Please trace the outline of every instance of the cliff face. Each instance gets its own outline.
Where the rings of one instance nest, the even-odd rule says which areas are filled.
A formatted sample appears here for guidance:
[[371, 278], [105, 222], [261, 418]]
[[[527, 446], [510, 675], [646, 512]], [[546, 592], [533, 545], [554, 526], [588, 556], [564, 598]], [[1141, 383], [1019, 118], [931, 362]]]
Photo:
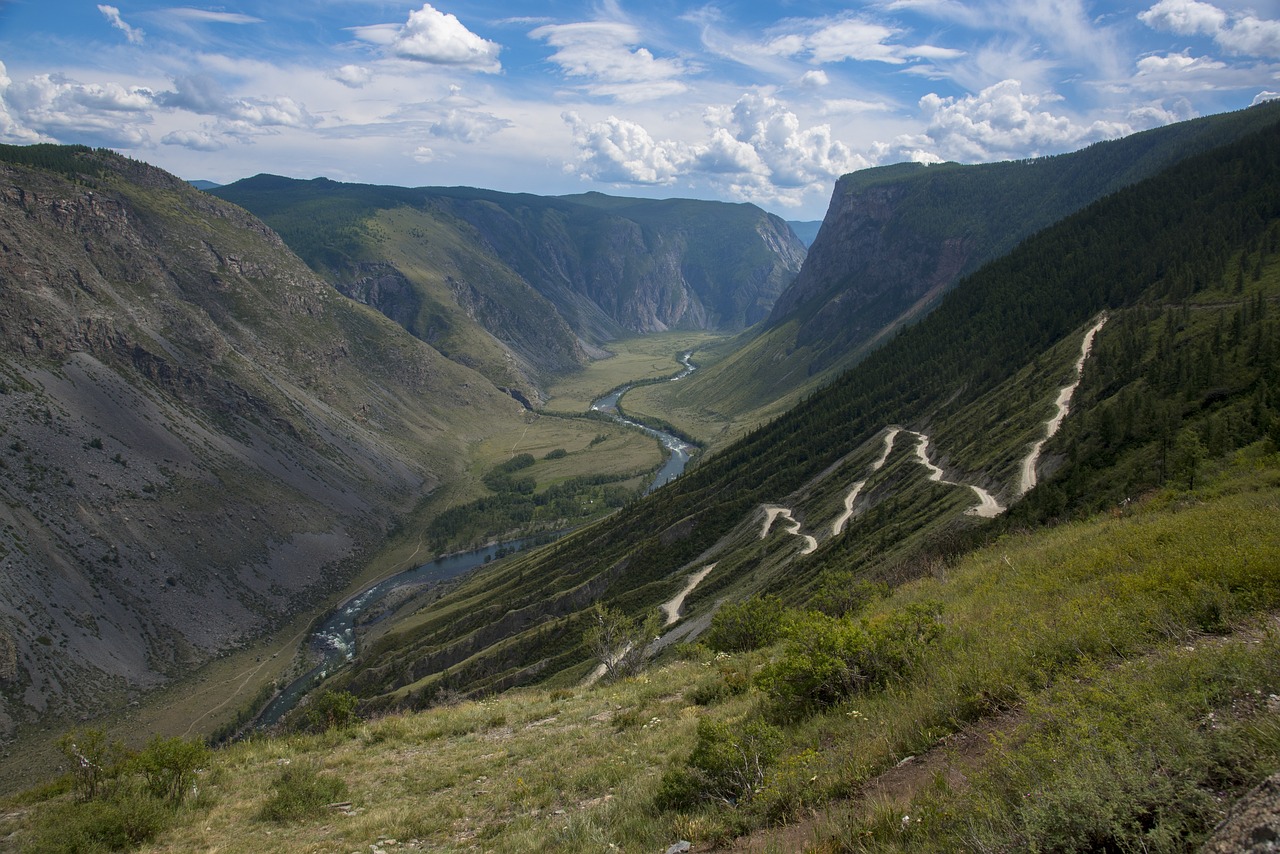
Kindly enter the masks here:
[[[585, 361], [584, 347], [619, 337], [678, 328], [735, 331], [762, 320], [799, 269], [806, 251], [785, 222], [753, 206], [682, 200], [656, 201], [593, 195], [545, 197], [462, 188], [393, 188], [257, 176], [216, 190], [216, 194], [246, 207], [276, 227], [303, 258], [330, 277], [340, 290], [379, 308], [418, 335], [502, 385], [536, 388], [542, 379], [573, 369]], [[487, 334], [502, 343], [523, 375], [517, 379], [476, 341]]]
[[910, 188], [895, 184], [861, 187], [846, 178], [837, 184], [823, 226], [794, 285], [779, 298], [770, 317], [771, 324], [793, 316], [801, 320], [795, 339], [796, 346], [813, 348], [817, 352], [808, 372], [824, 369], [847, 352], [877, 338], [890, 325], [910, 319], [928, 307], [969, 269], [979, 241], [962, 229], [952, 234], [934, 235], [917, 228], [900, 213]]
[[473, 373], [444, 358], [385, 318], [340, 296], [308, 270], [265, 225], [237, 208], [198, 192], [166, 173], [102, 152], [66, 150], [67, 172], [0, 163], [0, 576], [0, 736], [41, 715], [94, 711], [158, 683], [277, 623], [340, 583], [355, 567], [354, 560], [398, 512], [451, 473], [458, 435], [517, 417], [520, 406]]

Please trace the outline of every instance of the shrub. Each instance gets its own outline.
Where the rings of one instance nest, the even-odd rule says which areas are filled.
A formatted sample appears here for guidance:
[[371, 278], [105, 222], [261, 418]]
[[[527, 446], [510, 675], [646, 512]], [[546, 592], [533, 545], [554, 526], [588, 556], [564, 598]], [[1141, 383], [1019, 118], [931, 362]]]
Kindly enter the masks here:
[[859, 578], [851, 571], [832, 571], [823, 573], [819, 586], [811, 603], [812, 608], [833, 617], [840, 617], [860, 614], [869, 605], [876, 600], [886, 598], [890, 592], [889, 584], [882, 582], [873, 582]]
[[696, 744], [684, 767], [672, 769], [665, 774], [656, 798], [656, 805], [663, 810], [689, 807], [700, 801], [712, 801], [735, 806], [749, 801], [762, 786], [769, 768], [776, 760], [782, 744], [782, 732], [757, 716], [743, 721], [727, 722], [704, 718], [698, 724]]
[[568, 454], [565, 448], [557, 448], [547, 453], [544, 457], [545, 460], [555, 460], [567, 457]]
[[314, 731], [342, 730], [350, 727], [359, 722], [360, 718], [357, 712], [358, 698], [351, 692], [326, 690], [311, 703], [306, 713], [307, 726]]
[[338, 801], [345, 795], [347, 788], [345, 781], [332, 775], [322, 774], [310, 765], [287, 766], [274, 781], [272, 794], [264, 804], [260, 812], [260, 817], [265, 820], [277, 822], [298, 821], [322, 815], [329, 804]]
[[32, 854], [85, 854], [91, 852], [131, 850], [152, 840], [168, 826], [175, 814], [162, 803], [135, 789], [114, 792], [111, 796], [83, 803], [63, 802], [52, 805], [41, 811], [32, 839], [24, 849]]
[[642, 623], [637, 623], [635, 619], [615, 609], [596, 603], [589, 615], [589, 626], [584, 635], [584, 643], [595, 659], [604, 665], [606, 677], [611, 680], [633, 675], [639, 672], [644, 665], [646, 647], [659, 633], [661, 625], [659, 614], [655, 611]]
[[781, 634], [783, 620], [786, 610], [781, 600], [775, 596], [753, 596], [740, 603], [726, 604], [716, 611], [704, 641], [713, 651], [738, 652], [754, 650], [775, 642]]
[[163, 799], [174, 805], [180, 804], [193, 785], [197, 770], [210, 760], [210, 750], [204, 743], [187, 741], [180, 737], [165, 738], [157, 735], [135, 759], [136, 767], [145, 779], [147, 789], [153, 797]]
[[100, 729], [93, 728], [80, 731], [70, 730], [57, 743], [69, 762], [73, 790], [80, 801], [89, 801], [103, 794], [104, 786], [118, 779], [128, 758], [128, 752], [121, 742], [108, 742], [105, 732]]
[[882, 685], [891, 678], [905, 674], [918, 659], [921, 653], [940, 633], [939, 606], [932, 604], [916, 604], [870, 619], [833, 618], [817, 612], [811, 612], [790, 622], [786, 629], [786, 644], [782, 657], [764, 667], [757, 679], [759, 686], [773, 700], [775, 712], [782, 718], [794, 718], [837, 703], [857, 692]]

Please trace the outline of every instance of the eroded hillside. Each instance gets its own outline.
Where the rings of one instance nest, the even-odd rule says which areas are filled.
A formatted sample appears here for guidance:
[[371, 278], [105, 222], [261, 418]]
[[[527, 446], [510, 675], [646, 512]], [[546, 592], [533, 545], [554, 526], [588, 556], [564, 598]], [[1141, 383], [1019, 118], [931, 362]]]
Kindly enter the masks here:
[[466, 437], [480, 438], [521, 418], [521, 407], [478, 374], [444, 357], [376, 312], [347, 300], [317, 278], [261, 221], [158, 170], [99, 150], [40, 147], [7, 150], [0, 171], [0, 493], [0, 563], [5, 579], [0, 596], [0, 735], [24, 721], [95, 711], [163, 682], [320, 600], [354, 572], [354, 559], [397, 523], [397, 515], [458, 470]]

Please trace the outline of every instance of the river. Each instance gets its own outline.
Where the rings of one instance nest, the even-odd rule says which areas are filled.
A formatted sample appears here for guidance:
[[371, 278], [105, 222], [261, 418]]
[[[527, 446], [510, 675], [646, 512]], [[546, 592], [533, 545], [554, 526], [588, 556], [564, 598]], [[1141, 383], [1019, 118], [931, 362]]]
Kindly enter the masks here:
[[[524, 548], [530, 539], [519, 539], [433, 560], [391, 576], [359, 592], [337, 607], [310, 639], [309, 644], [322, 655], [320, 663], [282, 689], [254, 719], [252, 728], [271, 727], [297, 704], [300, 698], [326, 678], [332, 671], [354, 658], [356, 651], [355, 625], [361, 614], [394, 590], [407, 585], [437, 583], [451, 579], [507, 553]], [[618, 412], [618, 400], [634, 386], [625, 386], [594, 402], [591, 409], [609, 415], [622, 424], [641, 430], [659, 440], [668, 452], [666, 461], [646, 490], [646, 494], [669, 482], [683, 472], [695, 448], [672, 434], [654, 429], [624, 417]], [[667, 381], [679, 381], [695, 370], [690, 351], [680, 356], [684, 368]]]
[[[666, 461], [644, 493], [648, 494], [682, 474], [696, 447], [667, 432], [652, 428], [623, 416], [618, 409], [618, 404], [622, 396], [635, 386], [626, 385], [595, 401], [590, 410], [608, 415], [621, 424], [640, 430], [659, 440], [667, 453]], [[692, 350], [679, 356], [684, 369], [667, 379], [670, 383], [684, 379], [697, 368], [691, 361]]]
[[320, 663], [282, 689], [254, 719], [252, 727], [260, 728], [272, 726], [297, 704], [301, 697], [327, 677], [333, 670], [354, 658], [356, 651], [355, 624], [362, 613], [394, 590], [407, 585], [437, 583], [449, 580], [505, 554], [522, 549], [532, 542], [532, 538], [494, 544], [471, 551], [442, 557], [395, 574], [361, 591], [336, 608], [309, 640], [311, 647], [322, 655]]

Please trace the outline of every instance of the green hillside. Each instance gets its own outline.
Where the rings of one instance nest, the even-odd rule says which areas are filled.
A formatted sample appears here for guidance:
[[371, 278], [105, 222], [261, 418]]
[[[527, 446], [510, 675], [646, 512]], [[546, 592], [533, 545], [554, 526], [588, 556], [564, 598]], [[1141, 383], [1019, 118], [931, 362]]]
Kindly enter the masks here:
[[[552, 547], [479, 574], [398, 630], [388, 630], [340, 681], [377, 705], [427, 704], [441, 689], [472, 690], [582, 671], [585, 608], [597, 599], [636, 614], [673, 595], [688, 572], [714, 560], [718, 568], [687, 602], [695, 612], [722, 597], [769, 589], [799, 603], [837, 569], [897, 581], [919, 574], [930, 562], [1010, 525], [1036, 523], [1119, 503], [1194, 471], [1195, 465], [1272, 435], [1276, 417], [1276, 289], [1270, 247], [1280, 205], [1280, 129], [1275, 127], [1195, 159], [1085, 209], [972, 276], [933, 312], [820, 393], [688, 472], [671, 487]], [[1080, 394], [1089, 403], [1046, 448], [1041, 472], [1054, 475], [994, 525], [962, 513], [974, 503], [969, 485], [984, 488], [1006, 507], [1018, 497], [1018, 461], [1042, 432], [1056, 392], [1070, 376], [1082, 336], [1103, 311], [1111, 320], [1098, 337], [1100, 374], [1090, 362]], [[939, 463], [958, 486], [930, 482], [904, 440], [869, 485], [842, 536], [824, 534], [840, 511], [840, 495], [865, 476], [891, 425], [929, 436]], [[819, 548], [803, 556], [801, 537], [760, 537], [766, 505], [786, 506]], [[1198, 370], [1196, 383], [1181, 380]]]

